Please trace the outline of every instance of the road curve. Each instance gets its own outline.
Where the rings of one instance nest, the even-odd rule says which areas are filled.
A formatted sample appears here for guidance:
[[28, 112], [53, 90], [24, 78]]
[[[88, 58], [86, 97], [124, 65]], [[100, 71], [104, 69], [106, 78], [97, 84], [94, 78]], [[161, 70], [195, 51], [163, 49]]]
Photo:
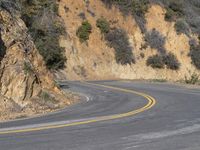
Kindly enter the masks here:
[[63, 89], [67, 88], [76, 92], [81, 93], [83, 99], [80, 103], [57, 112], [48, 115], [32, 118], [0, 123], [0, 150], [58, 150], [135, 150], [200, 150], [200, 89], [188, 89], [183, 87], [167, 84], [161, 84], [115, 81], [109, 81], [81, 82], [76, 81], [72, 82], [60, 82]]

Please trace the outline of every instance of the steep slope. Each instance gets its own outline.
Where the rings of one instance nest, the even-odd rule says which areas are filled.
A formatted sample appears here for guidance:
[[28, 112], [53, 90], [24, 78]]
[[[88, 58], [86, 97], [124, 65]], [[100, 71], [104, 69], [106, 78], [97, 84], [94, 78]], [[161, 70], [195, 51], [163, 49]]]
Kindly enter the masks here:
[[[190, 42], [192, 38], [196, 39], [196, 35], [191, 33], [190, 36], [183, 34], [178, 34], [175, 29], [175, 22], [168, 22], [165, 18], [166, 9], [162, 5], [154, 4], [149, 5], [147, 13], [145, 14], [146, 26], [146, 33], [152, 32], [154, 30], [158, 31], [165, 41], [163, 46], [166, 51], [165, 54], [170, 52], [177, 57], [178, 62], [181, 64], [179, 70], [172, 70], [166, 67], [159, 69], [154, 69], [146, 64], [147, 60], [149, 57], [159, 53], [157, 49], [151, 47], [153, 46], [146, 45], [145, 34], [135, 20], [132, 15], [125, 14], [126, 16], [114, 5], [107, 6], [100, 0], [79, 1], [67, 0], [60, 0], [59, 5], [60, 16], [63, 18], [68, 35], [68, 37], [62, 37], [60, 41], [61, 46], [65, 47], [67, 60], [66, 69], [63, 71], [68, 79], [108, 79], [112, 78], [135, 79], [157, 79], [180, 80], [191, 75], [192, 72], [200, 73], [191, 62], [191, 58], [188, 56], [190, 52]], [[125, 30], [129, 38], [129, 42], [136, 60], [136, 63], [124, 65], [117, 63], [115, 59], [115, 50], [109, 46], [101, 32], [96, 25], [96, 20], [103, 17], [110, 23], [111, 29], [119, 28]], [[77, 36], [77, 30], [85, 19], [92, 25], [92, 31], [86, 43], [82, 43]]]
[[0, 48], [1, 52], [0, 67], [0, 119], [5, 120], [22, 116], [29, 116], [33, 114], [42, 113], [54, 110], [69, 104], [72, 102], [69, 97], [65, 97], [64, 93], [57, 87], [50, 72], [46, 68], [45, 63], [35, 47], [31, 37], [27, 33], [27, 29], [24, 23], [20, 18], [20, 13], [16, 11], [9, 5], [1, 5], [0, 10], [0, 41], [1, 45]]

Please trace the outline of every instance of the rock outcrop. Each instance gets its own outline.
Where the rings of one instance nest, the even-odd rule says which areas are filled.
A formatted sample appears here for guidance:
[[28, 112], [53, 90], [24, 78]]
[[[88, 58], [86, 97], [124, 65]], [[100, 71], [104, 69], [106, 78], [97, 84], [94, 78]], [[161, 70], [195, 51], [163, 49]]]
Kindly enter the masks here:
[[38, 52], [32, 40], [24, 23], [20, 18], [20, 14], [16, 12], [12, 12], [5, 8], [0, 7], [0, 41], [1, 45], [0, 74], [0, 93], [1, 97], [0, 104], [0, 119], [5, 119], [18, 117], [26, 115], [26, 116], [40, 112], [50, 111], [54, 109], [58, 108], [64, 105], [70, 104], [70, 100], [64, 96], [64, 95], [61, 91], [56, 85], [50, 72], [46, 68], [45, 64], [42, 58]]

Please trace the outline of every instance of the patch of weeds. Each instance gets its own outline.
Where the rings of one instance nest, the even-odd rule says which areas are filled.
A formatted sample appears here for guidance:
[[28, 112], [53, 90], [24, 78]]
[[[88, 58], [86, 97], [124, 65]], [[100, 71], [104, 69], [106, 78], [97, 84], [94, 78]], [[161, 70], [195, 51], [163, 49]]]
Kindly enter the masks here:
[[185, 83], [188, 84], [197, 84], [198, 83], [200, 79], [200, 75], [194, 72], [194, 73], [191, 74], [189, 78], [185, 76]]

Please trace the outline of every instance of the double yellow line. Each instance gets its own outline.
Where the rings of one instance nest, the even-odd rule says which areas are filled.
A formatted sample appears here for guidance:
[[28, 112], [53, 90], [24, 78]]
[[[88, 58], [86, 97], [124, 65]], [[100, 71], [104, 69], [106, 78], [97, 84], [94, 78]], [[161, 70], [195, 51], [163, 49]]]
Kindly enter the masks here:
[[10, 130], [4, 131], [0, 131], [0, 135], [7, 134], [21, 133], [28, 132], [39, 131], [43, 130], [54, 129], [66, 127], [81, 125], [93, 123], [102, 121], [106, 121], [111, 120], [118, 119], [126, 117], [132, 116], [145, 111], [151, 108], [156, 104], [156, 100], [152, 97], [151, 96], [144, 93], [138, 92], [133, 90], [123, 89], [121, 88], [104, 85], [91, 83], [86, 82], [82, 82], [82, 83], [90, 85], [93, 85], [106, 88], [112, 89], [117, 91], [121, 91], [122, 92], [135, 94], [143, 97], [147, 99], [148, 101], [148, 103], [144, 106], [143, 107], [136, 110], [131, 111], [126, 113], [111, 115], [99, 117], [97, 117], [94, 119], [88, 119], [84, 121], [80, 121], [76, 122], [63, 124], [59, 125], [49, 125], [40, 127], [30, 128], [22, 129]]

